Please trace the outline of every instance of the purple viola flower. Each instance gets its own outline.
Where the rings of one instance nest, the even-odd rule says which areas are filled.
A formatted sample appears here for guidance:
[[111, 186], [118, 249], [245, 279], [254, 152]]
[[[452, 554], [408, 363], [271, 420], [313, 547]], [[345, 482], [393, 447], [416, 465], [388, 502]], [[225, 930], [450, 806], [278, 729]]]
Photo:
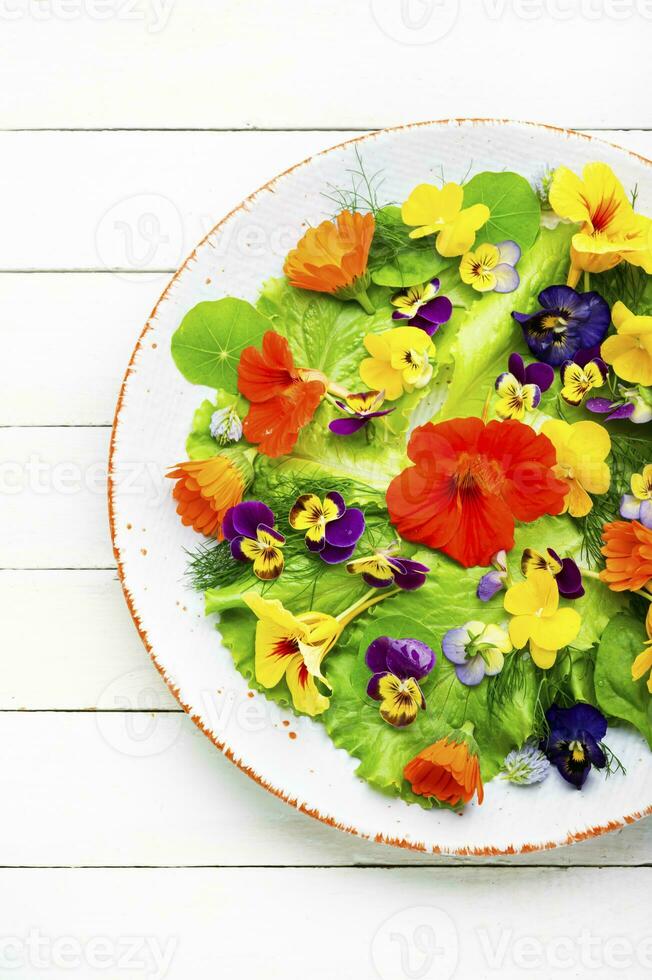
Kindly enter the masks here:
[[458, 679], [462, 684], [470, 687], [479, 685], [486, 676], [495, 676], [503, 669], [505, 655], [511, 652], [513, 648], [507, 632], [499, 626], [478, 621], [469, 621], [461, 627], [450, 629], [442, 638], [442, 649], [445, 656], [453, 665]]
[[596, 398], [588, 399], [585, 406], [591, 412], [607, 416], [605, 421], [625, 420], [627, 419], [636, 424], [642, 424], [652, 421], [652, 406], [641, 395], [638, 388], [628, 388], [619, 384], [619, 393], [622, 397], [618, 400], [612, 400], [605, 398]]
[[323, 501], [316, 495], [311, 493], [302, 495], [296, 500], [289, 514], [289, 522], [292, 529], [305, 531], [306, 546], [311, 551], [318, 553], [321, 559], [328, 564], [337, 564], [350, 559], [360, 538], [365, 531], [365, 520], [363, 512], [356, 508], [347, 508], [342, 495], [334, 491], [326, 494]]
[[538, 297], [541, 309], [532, 315], [512, 311], [513, 318], [521, 325], [526, 343], [534, 355], [541, 361], [557, 367], [570, 359], [581, 349], [590, 348], [603, 342], [611, 322], [610, 305], [596, 292], [580, 293], [568, 286], [554, 285], [543, 290]]
[[239, 561], [252, 561], [255, 575], [262, 580], [269, 580], [277, 578], [283, 570], [284, 564], [283, 547], [286, 539], [274, 528], [275, 518], [271, 509], [261, 501], [253, 500], [240, 503], [226, 511], [222, 526], [224, 537], [229, 543], [232, 557]]
[[563, 559], [551, 548], [546, 549], [546, 554], [542, 554], [530, 548], [524, 550], [521, 561], [521, 571], [526, 578], [531, 571], [542, 570], [547, 570], [555, 577], [560, 596], [569, 600], [581, 598], [585, 593], [580, 569], [575, 561], [570, 556]]
[[486, 602], [490, 600], [500, 591], [506, 587], [508, 574], [506, 554], [505, 550], [501, 550], [492, 557], [491, 563], [494, 567], [491, 571], [484, 574], [481, 578], [478, 585], [476, 594], [481, 601]]
[[384, 391], [373, 390], [366, 392], [349, 394], [344, 400], [336, 400], [335, 405], [351, 417], [332, 420], [329, 424], [330, 431], [338, 435], [350, 435], [355, 433], [365, 426], [374, 418], [385, 416], [396, 410], [396, 406], [381, 410], [385, 395]]
[[422, 285], [413, 286], [393, 297], [391, 303], [397, 308], [392, 315], [394, 320], [404, 321], [404, 325], [408, 325], [422, 329], [431, 336], [438, 330], [440, 326], [448, 321], [452, 314], [452, 303], [447, 297], [438, 295], [440, 287], [440, 280], [436, 278], [431, 281]]
[[378, 550], [374, 554], [353, 560], [347, 564], [347, 571], [352, 574], [361, 574], [364, 582], [372, 588], [385, 588], [393, 585], [401, 589], [412, 591], [423, 586], [430, 568], [421, 562], [395, 555], [388, 550]]
[[380, 703], [381, 717], [394, 727], [404, 727], [414, 722], [418, 711], [426, 708], [425, 699], [418, 682], [431, 672], [435, 664], [435, 654], [428, 645], [415, 639], [395, 639], [382, 635], [372, 642], [366, 651], [365, 662], [372, 673], [367, 689], [368, 696]]
[[562, 777], [578, 789], [582, 788], [592, 768], [605, 769], [608, 761], [600, 744], [606, 735], [607, 722], [604, 716], [597, 708], [585, 703], [577, 703], [571, 707], [563, 710], [556, 705], [551, 706], [546, 714], [549, 730], [548, 737], [541, 742], [541, 747], [552, 764], [556, 766]]

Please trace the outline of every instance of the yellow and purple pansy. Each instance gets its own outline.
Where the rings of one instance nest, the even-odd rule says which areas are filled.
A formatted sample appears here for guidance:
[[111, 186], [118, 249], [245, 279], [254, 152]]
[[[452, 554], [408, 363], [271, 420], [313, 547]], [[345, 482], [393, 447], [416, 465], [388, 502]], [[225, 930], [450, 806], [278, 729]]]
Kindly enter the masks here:
[[563, 709], [554, 704], [545, 712], [549, 730], [548, 736], [541, 744], [542, 749], [564, 779], [579, 789], [583, 787], [592, 767], [603, 770], [607, 765], [607, 760], [601, 745], [607, 731], [607, 721], [603, 714], [590, 704], [579, 702], [569, 708]]
[[511, 240], [506, 240], [497, 244], [483, 243], [476, 250], [466, 253], [461, 260], [459, 271], [462, 282], [471, 286], [478, 292], [494, 291], [500, 293], [511, 293], [518, 287], [520, 280], [515, 267], [521, 256], [521, 250], [517, 243]]
[[521, 355], [513, 352], [508, 360], [508, 371], [498, 377], [494, 386], [500, 397], [495, 409], [500, 418], [522, 420], [527, 412], [537, 408], [540, 402], [542, 393], [548, 390], [554, 381], [554, 370], [549, 365], [536, 362], [526, 366]]
[[372, 419], [385, 416], [395, 411], [395, 407], [382, 409], [385, 397], [385, 391], [372, 390], [365, 392], [348, 394], [344, 399], [336, 399], [335, 404], [341, 410], [348, 413], [349, 417], [334, 419], [329, 424], [330, 431], [338, 435], [350, 435], [355, 433], [366, 426]]
[[440, 281], [437, 277], [425, 284], [412, 286], [392, 298], [390, 303], [397, 308], [392, 315], [394, 320], [407, 321], [408, 325], [421, 329], [431, 336], [445, 323], [451, 318], [453, 308], [451, 301], [445, 296], [439, 296]]
[[581, 349], [591, 348], [602, 343], [607, 333], [611, 320], [609, 305], [597, 292], [580, 293], [566, 285], [552, 285], [539, 293], [538, 298], [541, 309], [534, 313], [512, 312], [513, 318], [521, 325], [525, 341], [536, 358], [553, 366], [558, 366], [570, 359]]
[[339, 492], [334, 491], [326, 494], [323, 500], [314, 493], [303, 494], [296, 501], [289, 514], [289, 523], [294, 530], [305, 531], [306, 546], [309, 550], [318, 554], [323, 561], [329, 564], [337, 564], [348, 560], [352, 555], [359, 540], [365, 529], [365, 520], [363, 512], [356, 508], [347, 508], [344, 499]]
[[272, 510], [260, 501], [253, 500], [240, 503], [228, 510], [225, 515], [222, 528], [225, 539], [229, 541], [232, 557], [239, 561], [251, 561], [253, 565], [253, 572], [260, 580], [271, 580], [277, 578], [283, 570], [284, 564], [283, 547], [286, 539], [274, 528], [275, 520]]
[[556, 580], [560, 597], [568, 599], [577, 599], [582, 597], [585, 592], [582, 582], [581, 572], [576, 562], [571, 557], [560, 558], [556, 551], [550, 548], [543, 554], [533, 549], [528, 548], [523, 551], [521, 562], [521, 570], [526, 579], [533, 571], [542, 570], [548, 570]]
[[367, 695], [380, 703], [380, 715], [387, 723], [398, 728], [411, 724], [416, 718], [419, 709], [424, 710], [427, 704], [418, 682], [431, 672], [435, 664], [435, 654], [428, 645], [415, 639], [395, 639], [382, 635], [372, 642], [366, 651], [365, 662], [372, 674], [367, 687]]
[[631, 478], [631, 494], [624, 494], [621, 499], [620, 506], [620, 515], [627, 520], [635, 520], [652, 530], [652, 464], [647, 464], [641, 473], [633, 474]]
[[470, 621], [462, 626], [448, 630], [442, 640], [442, 649], [445, 657], [453, 664], [458, 680], [466, 686], [472, 687], [480, 684], [485, 676], [495, 676], [503, 669], [505, 655], [511, 652], [513, 648], [509, 636], [505, 630], [494, 624], [488, 624], [478, 621]]
[[347, 571], [352, 574], [361, 574], [363, 581], [372, 588], [385, 588], [393, 585], [403, 590], [415, 590], [419, 588], [425, 583], [427, 574], [430, 570], [428, 566], [415, 560], [394, 555], [391, 551], [378, 549], [374, 554], [353, 560], [347, 564]]
[[562, 384], [561, 396], [569, 404], [573, 406], [579, 406], [589, 392], [596, 388], [603, 387], [607, 380], [609, 368], [600, 356], [600, 349], [598, 345], [592, 348], [578, 351], [571, 360], [565, 361], [560, 368], [560, 373]]

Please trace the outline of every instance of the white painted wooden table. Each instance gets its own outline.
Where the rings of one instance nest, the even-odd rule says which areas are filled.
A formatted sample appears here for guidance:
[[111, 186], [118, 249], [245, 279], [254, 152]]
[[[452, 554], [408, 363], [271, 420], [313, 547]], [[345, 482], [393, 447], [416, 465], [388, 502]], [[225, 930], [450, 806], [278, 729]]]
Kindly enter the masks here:
[[267, 794], [228, 763], [180, 712], [152, 667], [133, 627], [117, 581], [107, 526], [105, 484], [108, 441], [118, 387], [138, 332], [172, 271], [212, 225], [257, 186], [293, 163], [360, 130], [426, 118], [481, 115], [532, 119], [589, 130], [650, 157], [649, 62], [652, 4], [643, 0], [405, 0], [0, 0], [0, 697], [3, 792], [0, 810], [0, 977], [251, 978], [402, 978], [535, 977], [643, 978], [652, 968], [651, 882], [652, 822], [558, 851], [510, 860], [473, 862], [415, 855], [347, 837], [300, 814]]

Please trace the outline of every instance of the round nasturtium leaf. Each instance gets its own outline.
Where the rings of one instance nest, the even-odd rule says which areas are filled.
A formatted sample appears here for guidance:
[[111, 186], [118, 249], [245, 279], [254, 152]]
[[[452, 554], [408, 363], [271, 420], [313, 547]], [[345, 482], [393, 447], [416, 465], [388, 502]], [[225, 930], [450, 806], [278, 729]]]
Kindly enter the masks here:
[[236, 298], [229, 297], [218, 300], [201, 302], [187, 313], [172, 338], [171, 351], [176, 365], [185, 378], [192, 383], [237, 393], [237, 368], [242, 351], [249, 346], [259, 346], [265, 332], [271, 328], [270, 321], [247, 302]]
[[475, 204], [484, 203], [491, 211], [489, 221], [476, 233], [475, 246], [487, 242], [495, 244], [507, 240], [514, 240], [524, 252], [533, 245], [539, 231], [541, 210], [537, 196], [530, 184], [524, 177], [512, 172], [482, 172], [471, 179], [464, 187], [463, 207], [467, 208]]

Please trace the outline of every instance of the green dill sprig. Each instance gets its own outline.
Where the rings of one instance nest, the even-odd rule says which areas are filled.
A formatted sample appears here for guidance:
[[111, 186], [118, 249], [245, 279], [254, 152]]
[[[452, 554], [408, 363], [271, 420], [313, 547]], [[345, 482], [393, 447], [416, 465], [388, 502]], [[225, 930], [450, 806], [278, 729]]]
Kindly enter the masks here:
[[490, 715], [495, 715], [507, 704], [513, 701], [526, 690], [528, 661], [519, 650], [505, 658], [505, 663], [502, 670], [489, 684], [487, 692], [487, 707]]
[[604, 742], [600, 742], [599, 744], [606, 757], [606, 778], [619, 772], [625, 775], [627, 774], [627, 770], [622, 762], [609, 747]]

